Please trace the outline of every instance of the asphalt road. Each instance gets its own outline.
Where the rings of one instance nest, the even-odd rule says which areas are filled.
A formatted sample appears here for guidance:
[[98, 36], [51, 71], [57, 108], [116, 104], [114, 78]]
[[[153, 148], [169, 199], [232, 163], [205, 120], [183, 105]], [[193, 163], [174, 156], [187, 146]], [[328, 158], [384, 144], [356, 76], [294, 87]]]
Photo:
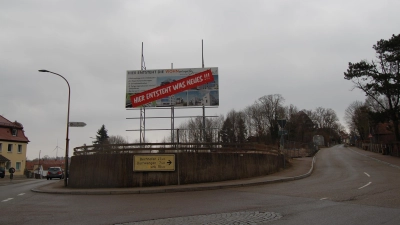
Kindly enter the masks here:
[[63, 182], [56, 180], [34, 180], [26, 182], [3, 185], [4, 181], [0, 181], [0, 205], [1, 209], [0, 224], [159, 224], [340, 224], [400, 224], [400, 167], [392, 166], [364, 156], [361, 151], [353, 150], [340, 145], [331, 148], [323, 149], [317, 154], [314, 172], [310, 177], [294, 181], [256, 186], [204, 191], [130, 195], [62, 195], [35, 193], [28, 190], [50, 182]]

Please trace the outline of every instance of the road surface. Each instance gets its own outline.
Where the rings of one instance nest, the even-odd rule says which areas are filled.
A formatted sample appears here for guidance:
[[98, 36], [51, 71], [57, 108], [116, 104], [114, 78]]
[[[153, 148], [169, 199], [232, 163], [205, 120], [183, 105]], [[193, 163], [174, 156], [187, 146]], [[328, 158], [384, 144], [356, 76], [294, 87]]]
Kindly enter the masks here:
[[148, 194], [114, 195], [65, 195], [34, 193], [29, 189], [51, 182], [63, 182], [56, 180], [30, 180], [26, 182], [3, 185], [4, 180], [0, 182], [0, 201], [1, 211], [0, 224], [159, 224], [294, 224], [391, 224], [396, 225], [400, 224], [400, 168], [365, 156], [362, 151], [337, 145], [333, 147], [320, 150], [317, 155], [315, 169], [311, 176], [303, 179], [294, 181], [256, 186], [204, 191]]

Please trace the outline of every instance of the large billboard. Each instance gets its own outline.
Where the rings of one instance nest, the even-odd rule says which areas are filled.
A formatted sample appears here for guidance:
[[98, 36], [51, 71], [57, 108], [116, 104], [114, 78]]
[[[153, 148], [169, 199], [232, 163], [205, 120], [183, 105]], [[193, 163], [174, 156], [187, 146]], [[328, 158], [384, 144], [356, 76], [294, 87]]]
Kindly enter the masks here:
[[212, 67], [210, 68], [194, 68], [172, 69], [142, 70], [133, 70], [127, 71], [126, 90], [126, 108], [132, 108], [142, 106], [146, 107], [195, 106], [219, 106], [219, 90], [218, 67]]

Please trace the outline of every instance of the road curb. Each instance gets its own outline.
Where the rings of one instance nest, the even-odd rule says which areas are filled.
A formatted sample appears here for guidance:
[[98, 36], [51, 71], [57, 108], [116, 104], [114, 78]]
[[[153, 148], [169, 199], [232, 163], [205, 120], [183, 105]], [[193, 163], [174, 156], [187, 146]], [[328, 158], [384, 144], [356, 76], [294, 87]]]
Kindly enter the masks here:
[[115, 190], [111, 191], [99, 190], [95, 190], [81, 191], [83, 190], [75, 191], [71, 190], [67, 191], [41, 190], [40, 187], [37, 189], [31, 189], [32, 192], [40, 193], [55, 194], [81, 195], [111, 195], [134, 194], [149, 194], [162, 193], [185, 192], [213, 190], [232, 188], [242, 187], [255, 186], [276, 183], [291, 181], [302, 179], [310, 176], [314, 170], [314, 166], [316, 158], [316, 154], [311, 161], [311, 168], [307, 173], [297, 176], [265, 181], [252, 182], [239, 184], [213, 185], [198, 187], [188, 187], [168, 188], [168, 187], [161, 189], [127, 190]]

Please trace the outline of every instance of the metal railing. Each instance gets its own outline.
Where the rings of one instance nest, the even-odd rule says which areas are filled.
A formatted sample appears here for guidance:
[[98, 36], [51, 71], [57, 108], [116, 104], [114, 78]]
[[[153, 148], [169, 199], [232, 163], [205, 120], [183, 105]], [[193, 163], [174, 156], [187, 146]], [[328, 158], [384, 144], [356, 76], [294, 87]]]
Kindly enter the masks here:
[[178, 153], [182, 152], [205, 153], [211, 153], [215, 152], [222, 153], [257, 153], [279, 155], [280, 151], [270, 146], [265, 145], [261, 144], [251, 143], [137, 143], [133, 144], [108, 144], [100, 145], [82, 146], [74, 148], [74, 156], [82, 155], [103, 154], [113, 154], [136, 153], [146, 153], [150, 154], [161, 153]]
[[309, 143], [304, 143], [292, 141], [286, 141], [285, 143], [284, 150], [283, 150], [286, 156], [291, 158], [306, 157], [312, 156], [319, 150], [318, 146], [311, 142]]

